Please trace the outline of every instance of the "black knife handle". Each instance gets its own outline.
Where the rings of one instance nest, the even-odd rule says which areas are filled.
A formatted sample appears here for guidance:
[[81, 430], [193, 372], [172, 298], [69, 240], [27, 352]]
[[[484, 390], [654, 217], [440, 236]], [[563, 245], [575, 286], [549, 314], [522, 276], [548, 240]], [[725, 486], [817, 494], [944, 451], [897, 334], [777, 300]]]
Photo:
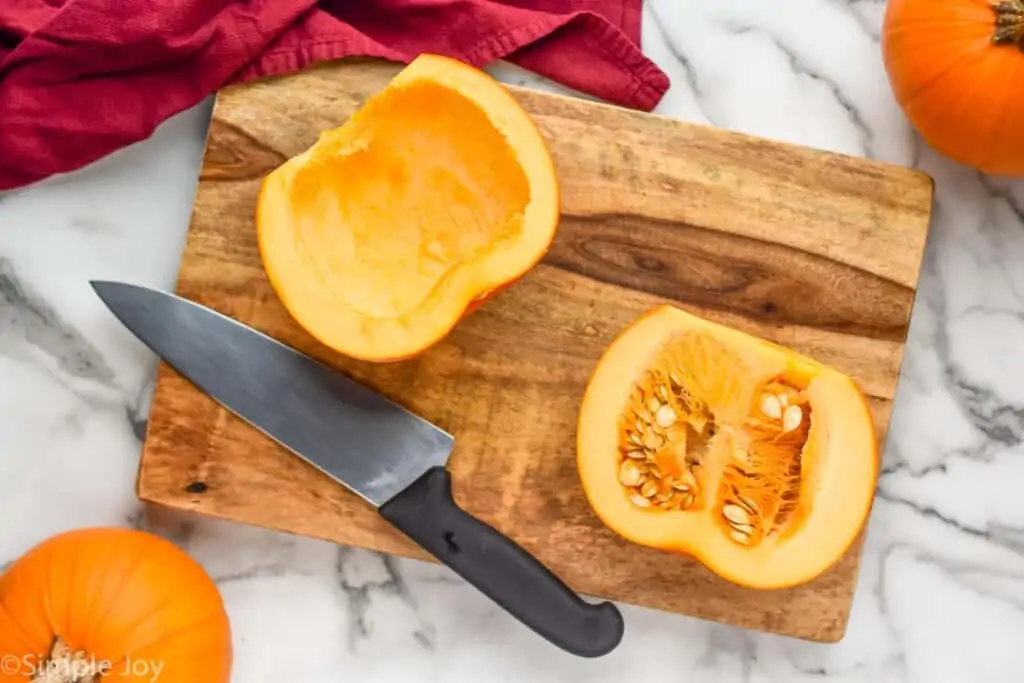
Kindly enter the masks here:
[[553, 573], [512, 540], [459, 508], [452, 497], [450, 473], [443, 467], [434, 467], [381, 507], [378, 512], [388, 521], [527, 626], [559, 647], [578, 656], [595, 657], [608, 653], [618, 645], [624, 632], [623, 618], [617, 608], [610, 602], [595, 604], [585, 602]]

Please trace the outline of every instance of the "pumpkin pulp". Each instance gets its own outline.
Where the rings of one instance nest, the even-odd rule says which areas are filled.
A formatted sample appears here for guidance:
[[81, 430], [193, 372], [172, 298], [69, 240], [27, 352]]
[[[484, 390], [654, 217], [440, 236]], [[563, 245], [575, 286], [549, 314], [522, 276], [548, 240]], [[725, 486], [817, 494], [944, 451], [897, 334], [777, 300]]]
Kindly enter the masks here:
[[347, 355], [378, 362], [413, 356], [439, 340], [466, 314], [495, 292], [524, 275], [545, 253], [554, 235], [558, 217], [558, 195], [554, 167], [537, 127], [504, 87], [483, 72], [450, 58], [422, 54], [340, 127], [323, 132], [313, 146], [267, 175], [260, 192], [257, 218], [259, 245], [266, 272], [281, 301], [296, 321], [318, 340]]
[[794, 351], [700, 318], [670, 306], [660, 306], [631, 324], [609, 347], [594, 370], [581, 406], [578, 428], [578, 466], [584, 492], [598, 517], [611, 529], [633, 542], [695, 557], [713, 571], [737, 584], [762, 589], [785, 587], [808, 581], [830, 568], [855, 541], [869, 513], [877, 475], [877, 448], [874, 424], [862, 394], [850, 378]]

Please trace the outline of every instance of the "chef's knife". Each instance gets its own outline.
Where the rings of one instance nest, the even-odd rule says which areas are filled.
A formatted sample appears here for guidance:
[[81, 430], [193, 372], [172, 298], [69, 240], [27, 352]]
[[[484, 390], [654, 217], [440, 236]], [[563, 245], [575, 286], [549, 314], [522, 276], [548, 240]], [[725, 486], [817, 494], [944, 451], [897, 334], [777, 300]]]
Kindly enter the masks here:
[[175, 295], [127, 283], [92, 280], [91, 285], [113, 314], [137, 337], [172, 368], [220, 404], [373, 505], [385, 519], [530, 628], [567, 652], [586, 657], [598, 657], [616, 648], [624, 630], [621, 614], [611, 602], [594, 604], [583, 601], [553, 573], [512, 540], [459, 508], [452, 497], [450, 475], [445, 466], [455, 441], [451, 435], [350, 378], [245, 325], [204, 306]]

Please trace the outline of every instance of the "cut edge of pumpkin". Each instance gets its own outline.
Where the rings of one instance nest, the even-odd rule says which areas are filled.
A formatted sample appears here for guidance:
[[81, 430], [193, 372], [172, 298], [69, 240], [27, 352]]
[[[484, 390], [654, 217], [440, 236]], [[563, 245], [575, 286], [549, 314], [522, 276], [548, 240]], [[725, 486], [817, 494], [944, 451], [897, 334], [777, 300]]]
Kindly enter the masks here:
[[[577, 435], [577, 461], [582, 489], [593, 511], [605, 526], [630, 542], [692, 557], [723, 579], [744, 587], [763, 590], [787, 588], [814, 580], [837, 563], [861, 535], [871, 511], [879, 468], [876, 430], [867, 402], [854, 381], [835, 370], [777, 344], [701, 318], [668, 304], [650, 309], [626, 327], [604, 351], [591, 376], [580, 406]], [[718, 339], [760, 356], [767, 364], [800, 372], [812, 377], [807, 390], [816, 406], [808, 440], [825, 438], [840, 444], [849, 457], [833, 457], [826, 467], [818, 467], [810, 501], [815, 505], [796, 530], [775, 541], [752, 548], [733, 544], [711, 518], [709, 510], [673, 511], [637, 508], [630, 503], [617, 479], [618, 443], [617, 423], [630, 388], [666, 336], [684, 330], [713, 333]]]
[[[258, 248], [267, 278], [285, 308], [307, 333], [324, 345], [348, 356], [373, 362], [391, 362], [415, 356], [443, 339], [457, 324], [495, 294], [513, 285], [542, 260], [554, 239], [560, 218], [560, 195], [555, 164], [539, 127], [508, 89], [485, 72], [453, 58], [424, 53], [413, 60], [345, 122], [320, 134], [318, 141], [265, 176], [258, 192], [256, 218]], [[334, 144], [367, 115], [369, 105], [402, 89], [415, 88], [419, 83], [440, 86], [458, 95], [479, 110], [515, 155], [516, 164], [527, 178], [528, 198], [522, 212], [521, 230], [514, 238], [492, 242], [485, 252], [446, 271], [420, 303], [401, 317], [371, 317], [342, 304], [325, 307], [311, 276], [298, 270], [287, 241], [288, 197], [297, 173], [314, 159], [325, 145]]]

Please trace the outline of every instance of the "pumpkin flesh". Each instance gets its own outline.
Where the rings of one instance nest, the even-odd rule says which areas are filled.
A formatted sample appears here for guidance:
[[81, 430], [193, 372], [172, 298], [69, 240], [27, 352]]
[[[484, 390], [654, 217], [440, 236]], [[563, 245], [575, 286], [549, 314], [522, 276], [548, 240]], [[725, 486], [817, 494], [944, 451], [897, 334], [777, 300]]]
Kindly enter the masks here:
[[[82, 529], [58, 535], [29, 550], [0, 576], [0, 653], [8, 657], [0, 681], [74, 683], [77, 679], [67, 674], [87, 674], [91, 665], [101, 681], [159, 681], [163, 683], [227, 683], [230, 677], [232, 647], [229, 621], [216, 587], [198, 564], [169, 542], [146, 533], [123, 529]], [[48, 657], [63, 651], [67, 658], [53, 663], [49, 677], [39, 676]]]
[[793, 351], [668, 306], [660, 306], [631, 324], [609, 347], [594, 370], [581, 406], [578, 428], [578, 467], [584, 492], [597, 516], [611, 529], [635, 543], [692, 556], [725, 579], [754, 589], [782, 588], [811, 580], [833, 565], [857, 538], [869, 512], [877, 475], [877, 448], [874, 424], [863, 396], [850, 378]]
[[943, 0], [889, 0], [884, 18], [882, 43], [884, 63], [894, 95], [911, 123], [933, 148], [959, 162], [987, 173], [1024, 177], [1024, 126], [1019, 125], [1024, 112], [1024, 0]]
[[537, 127], [505, 89], [484, 72], [447, 58], [425, 55], [416, 59], [340, 127], [321, 133], [316, 144], [270, 173], [261, 187], [257, 217], [259, 245], [266, 272], [281, 301], [298, 323], [317, 339], [343, 353], [368, 360], [385, 361], [414, 356], [446, 335], [458, 320], [495, 292], [523, 276], [545, 253], [554, 236], [558, 215], [558, 194], [553, 164]]

